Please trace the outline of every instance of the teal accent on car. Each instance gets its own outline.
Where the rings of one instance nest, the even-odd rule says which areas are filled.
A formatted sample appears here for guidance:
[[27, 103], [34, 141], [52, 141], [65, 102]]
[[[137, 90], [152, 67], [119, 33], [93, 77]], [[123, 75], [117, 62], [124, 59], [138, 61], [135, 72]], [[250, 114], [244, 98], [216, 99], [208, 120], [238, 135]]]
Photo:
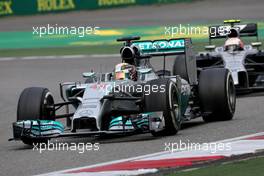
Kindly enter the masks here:
[[15, 124], [14, 125], [19, 128], [26, 133], [25, 135], [33, 137], [45, 135], [45, 136], [50, 135], [60, 134], [64, 132], [64, 126], [61, 122], [57, 121], [49, 120], [24, 120], [26, 121], [21, 121], [15, 122]]
[[178, 52], [184, 52], [185, 48], [185, 40], [183, 39], [172, 39], [170, 40], [163, 40], [145, 41], [137, 41], [133, 42], [133, 45], [137, 46], [143, 54], [150, 54], [161, 53]]

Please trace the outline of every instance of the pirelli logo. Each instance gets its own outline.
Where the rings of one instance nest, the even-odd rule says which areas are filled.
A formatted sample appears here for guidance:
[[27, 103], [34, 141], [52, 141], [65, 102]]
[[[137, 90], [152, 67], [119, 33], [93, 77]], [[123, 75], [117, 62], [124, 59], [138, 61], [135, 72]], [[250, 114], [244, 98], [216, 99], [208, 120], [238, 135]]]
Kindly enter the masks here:
[[75, 4], [74, 0], [37, 0], [37, 5], [39, 13], [40, 12], [52, 11], [65, 10], [73, 9], [75, 8]]
[[0, 15], [6, 15], [13, 14], [12, 5], [12, 1], [0, 1]]

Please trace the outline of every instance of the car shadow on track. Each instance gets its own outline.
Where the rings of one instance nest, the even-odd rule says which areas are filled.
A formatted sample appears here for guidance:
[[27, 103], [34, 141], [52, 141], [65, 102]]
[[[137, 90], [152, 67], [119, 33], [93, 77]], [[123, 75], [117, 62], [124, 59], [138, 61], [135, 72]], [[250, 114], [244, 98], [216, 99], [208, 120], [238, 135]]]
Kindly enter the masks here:
[[260, 97], [264, 96], [264, 92], [256, 92], [252, 93], [246, 94], [241, 94], [237, 95], [237, 98], [242, 98], [255, 97]]
[[184, 122], [181, 126], [181, 130], [182, 130], [195, 127], [200, 126], [206, 124], [204, 121], [198, 120], [200, 121], [190, 121]]
[[19, 151], [28, 150], [32, 150], [33, 148], [33, 146], [28, 145], [21, 143], [23, 142], [19, 143], [17, 142], [18, 145], [14, 146], [11, 147], [6, 150], [11, 151]]

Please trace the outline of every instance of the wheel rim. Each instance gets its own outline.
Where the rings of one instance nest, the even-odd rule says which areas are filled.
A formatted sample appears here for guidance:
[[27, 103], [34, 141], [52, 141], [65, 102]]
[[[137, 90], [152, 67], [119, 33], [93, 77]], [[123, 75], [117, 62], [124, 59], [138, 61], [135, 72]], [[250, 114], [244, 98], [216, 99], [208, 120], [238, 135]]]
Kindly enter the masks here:
[[177, 126], [178, 128], [178, 124], [180, 121], [179, 117], [178, 119], [179, 115], [179, 107], [178, 100], [177, 89], [176, 87], [172, 82], [170, 86], [170, 91], [168, 92], [172, 95], [168, 96], [170, 97], [170, 105], [171, 111], [170, 111], [173, 118], [174, 116], [173, 120], [174, 126]]
[[231, 112], [233, 113], [235, 108], [236, 96], [235, 89], [231, 75], [229, 73], [228, 80], [227, 92], [228, 94], [228, 102]]
[[42, 115], [42, 119], [54, 120], [55, 116], [54, 118], [55, 115], [54, 108], [54, 100], [50, 92], [48, 92], [45, 96], [43, 102]]

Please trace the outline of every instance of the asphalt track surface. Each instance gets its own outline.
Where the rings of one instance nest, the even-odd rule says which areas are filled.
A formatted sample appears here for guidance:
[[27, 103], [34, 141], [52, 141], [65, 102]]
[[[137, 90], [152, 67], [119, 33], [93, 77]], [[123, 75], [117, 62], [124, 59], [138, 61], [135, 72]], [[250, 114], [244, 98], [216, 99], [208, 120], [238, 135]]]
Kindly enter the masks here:
[[[59, 140], [58, 142], [80, 142], [84, 143], [91, 142], [100, 142], [100, 151], [87, 151], [81, 155], [76, 151], [44, 151], [41, 155], [38, 151], [34, 151], [20, 142], [7, 142], [8, 138], [12, 136], [11, 124], [16, 118], [16, 108], [18, 97], [23, 88], [30, 86], [42, 86], [50, 88], [58, 101], [58, 80], [63, 81], [75, 81], [82, 80], [80, 73], [90, 69], [99, 70], [101, 63], [109, 63], [114, 64], [119, 62], [119, 58], [88, 58], [86, 59], [67, 59], [39, 60], [24, 60], [0, 61], [1, 88], [0, 93], [1, 100], [0, 105], [0, 151], [1, 175], [27, 175], [36, 174], [63, 169], [114, 160], [162, 151], [165, 147], [165, 143], [182, 141], [187, 142], [209, 142], [263, 131], [264, 121], [264, 111], [263, 107], [264, 101], [264, 97], [258, 97], [242, 98], [237, 101], [237, 111], [234, 120], [226, 122], [219, 122], [206, 124], [200, 118], [185, 124], [179, 134], [171, 137], [153, 138], [150, 134], [146, 134], [120, 138], [112, 139], [102, 139], [84, 138], [80, 139], [76, 138]], [[158, 67], [160, 60], [155, 60], [153, 63], [155, 67]], [[110, 64], [106, 64], [110, 66], [103, 68], [109, 71], [113, 69]], [[170, 65], [170, 59], [167, 64]]]
[[[81, 73], [91, 69], [98, 70], [102, 69], [108, 71], [112, 70], [114, 65], [120, 61], [120, 58], [109, 58], [111, 57], [102, 58], [88, 57], [80, 59], [49, 59], [27, 60], [12, 60], [0, 61], [0, 161], [0, 175], [30, 175], [65, 169], [130, 157], [158, 152], [164, 150], [164, 143], [184, 141], [185, 142], [210, 142], [263, 131], [264, 121], [264, 100], [263, 96], [239, 98], [237, 102], [237, 110], [233, 121], [210, 123], [205, 123], [200, 119], [186, 123], [178, 134], [174, 136], [159, 138], [153, 138], [150, 134], [146, 134], [113, 139], [79, 138], [58, 140], [64, 142], [100, 142], [100, 151], [87, 151], [81, 155], [76, 151], [46, 151], [41, 154], [37, 151], [34, 151], [20, 142], [7, 142], [8, 138], [12, 137], [11, 123], [16, 120], [16, 106], [20, 92], [26, 87], [33, 86], [39, 86], [48, 87], [52, 92], [57, 100], [59, 100], [58, 82], [67, 81], [75, 81], [82, 80]], [[246, 1], [242, 0], [236, 6], [234, 2], [224, 1], [215, 2], [207, 1], [196, 2], [195, 4], [187, 4], [145, 7], [133, 7], [124, 9], [88, 12], [68, 13], [64, 15], [59, 14], [54, 16], [23, 17], [24, 23], [20, 22], [21, 17], [14, 17], [1, 19], [0, 22], [1, 29], [31, 29], [30, 25], [41, 24], [57, 20], [67, 24], [68, 20], [81, 26], [84, 22], [87, 24], [91, 22], [98, 24], [104, 23], [104, 25], [143, 25], [145, 20], [147, 25], [175, 22], [197, 22], [197, 19], [218, 20], [230, 17], [238, 17], [250, 19], [263, 19], [264, 15], [262, 11], [264, 2], [255, 0], [251, 1]], [[95, 15], [101, 15], [101, 19], [84, 19], [86, 13]], [[160, 60], [153, 60], [154, 67], [159, 67], [161, 62]], [[135, 20], [124, 20], [132, 15]], [[186, 7], [185, 11], [178, 7]], [[171, 59], [168, 64], [170, 67]]]

